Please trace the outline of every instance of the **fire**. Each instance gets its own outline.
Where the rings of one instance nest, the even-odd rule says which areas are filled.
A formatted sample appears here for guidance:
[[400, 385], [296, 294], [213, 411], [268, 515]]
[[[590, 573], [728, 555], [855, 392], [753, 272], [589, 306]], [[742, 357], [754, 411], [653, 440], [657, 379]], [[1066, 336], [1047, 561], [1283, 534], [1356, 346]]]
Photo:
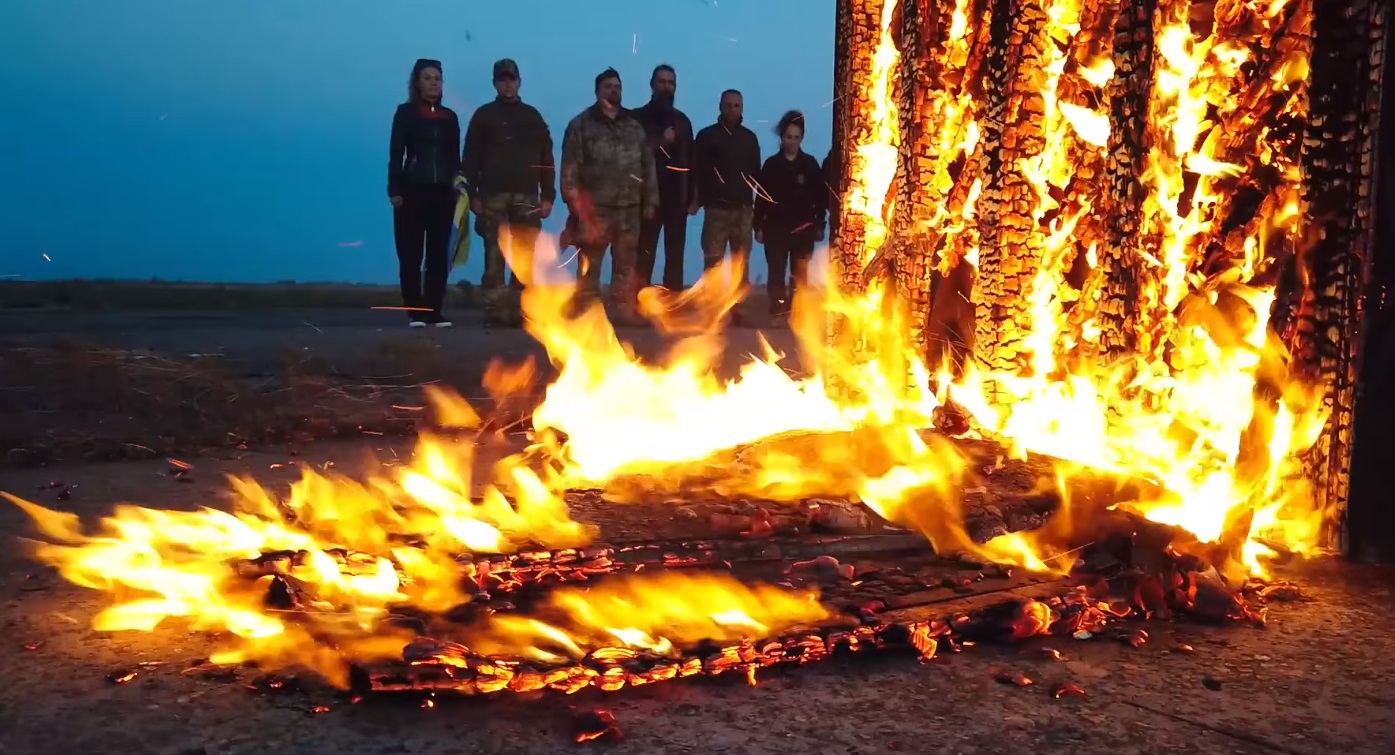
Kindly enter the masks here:
[[[1006, 97], [1039, 144], [1009, 167], [1027, 188], [1031, 263], [1023, 296], [1027, 320], [1017, 370], [928, 364], [904, 305], [885, 284], [798, 292], [793, 322], [804, 370], [794, 376], [767, 343], [730, 382], [716, 377], [723, 318], [743, 297], [743, 271], [719, 265], [688, 292], [643, 291], [640, 310], [674, 339], [664, 359], [644, 363], [615, 333], [599, 305], [577, 306], [574, 287], [530, 281], [522, 296], [528, 330], [544, 347], [559, 372], [534, 410], [532, 447], [498, 466], [488, 484], [476, 488], [472, 444], [424, 436], [409, 466], [374, 472], [364, 481], [307, 471], [281, 500], [250, 479], [232, 480], [233, 509], [181, 512], [121, 506], [89, 531], [74, 517], [13, 498], [46, 537], [35, 553], [75, 584], [109, 592], [116, 602], [93, 620], [99, 630], [149, 630], [172, 618], [239, 639], [215, 660], [310, 665], [342, 684], [349, 661], [398, 656], [411, 635], [388, 620], [399, 610], [435, 616], [470, 601], [471, 570], [461, 555], [582, 546], [594, 534], [570, 517], [561, 493], [582, 486], [793, 501], [812, 496], [844, 496], [925, 535], [939, 552], [962, 552], [1043, 572], [1069, 570], [1069, 554], [1056, 552], [1074, 522], [1068, 501], [1044, 533], [1018, 533], [977, 545], [967, 535], [960, 506], [971, 464], [958, 444], [927, 431], [947, 409], [968, 412], [971, 434], [1061, 460], [1059, 488], [1081, 467], [1155, 482], [1166, 494], [1128, 506], [1232, 551], [1248, 573], [1261, 574], [1274, 550], [1315, 551], [1323, 518], [1300, 466], [1326, 422], [1317, 387], [1292, 374], [1282, 342], [1267, 327], [1276, 292], [1260, 253], [1274, 243], [1296, 246], [1301, 223], [1299, 173], [1280, 133], [1240, 108], [1241, 98], [1280, 102], [1284, 114], [1302, 113], [1307, 58], [1299, 45], [1256, 74], [1252, 55], [1286, 23], [1301, 23], [1311, 0], [1226, 1], [1206, 25], [1187, 15], [1188, 3], [1162, 0], [1153, 28], [1153, 60], [1145, 127], [1140, 228], [1127, 240], [1139, 273], [1137, 301], [1102, 302], [1106, 258], [1119, 255], [1100, 226], [1098, 195], [1072, 189], [1082, 165], [1101, 170], [1116, 134], [1108, 110], [1110, 87], [1126, 74], [1110, 57], [1111, 24], [1086, 12], [1086, 0], [1037, 0], [1032, 75]], [[554, 591], [538, 612], [493, 617], [468, 638], [475, 652], [538, 660], [577, 659], [604, 647], [663, 653], [705, 639], [746, 640], [826, 617], [814, 597], [712, 576], [666, 574]], [[864, 264], [893, 240], [897, 208], [888, 198], [900, 157], [896, 0], [868, 0], [880, 10], [867, 83], [872, 127], [857, 134], [845, 207], [864, 234], [852, 257]], [[930, 219], [912, 231], [944, 241], [936, 267], [980, 263], [977, 209], [987, 185], [948, 168], [985, 162], [986, 106], [967, 88], [927, 94], [938, 162], [929, 172]], [[1213, 249], [1237, 177], [1263, 168], [1276, 179], [1253, 224], [1221, 234], [1228, 258]], [[945, 65], [965, 67], [984, 22], [959, 0], [937, 54]], [[1110, 354], [1101, 341], [1105, 305], [1136, 307], [1133, 355]], [[474, 428], [479, 418], [459, 396], [435, 390], [430, 397], [442, 427]], [[492, 367], [487, 385], [496, 398], [524, 391], [533, 373]], [[556, 249], [544, 238], [536, 256], [507, 249], [521, 276], [557, 261]], [[265, 599], [279, 589], [320, 610], [290, 615]], [[1021, 617], [1025, 634], [1046, 632], [1051, 615], [1034, 606]], [[1069, 281], [1078, 259], [1088, 263], [1084, 284]], [[843, 325], [830, 340], [827, 318]]]
[[[116, 602], [93, 618], [94, 629], [150, 631], [171, 618], [187, 619], [195, 629], [230, 633], [242, 642], [215, 657], [218, 662], [256, 660], [271, 665], [310, 665], [336, 680], [343, 676], [343, 662], [310, 635], [335, 639], [349, 657], [387, 657], [399, 655], [405, 634], [380, 628], [391, 609], [407, 607], [437, 613], [469, 601], [461, 586], [466, 570], [456, 559], [462, 554], [510, 552], [523, 543], [562, 548], [588, 543], [592, 533], [569, 517], [564, 503], [529, 470], [504, 463], [498, 471], [503, 483], [487, 486], [477, 498], [472, 488], [473, 446], [424, 437], [410, 466], [358, 480], [306, 470], [282, 502], [250, 478], [231, 478], [233, 510], [168, 511], [123, 504], [87, 532], [74, 514], [52, 511], [7, 494], [6, 498], [29, 514], [47, 541], [34, 544], [35, 556], [74, 584], [111, 593]], [[278, 579], [328, 613], [308, 627], [265, 605], [270, 582]]]
[[587, 590], [565, 588], [551, 593], [540, 613], [559, 616], [552, 624], [534, 616], [496, 615], [466, 642], [471, 649], [484, 655], [523, 658], [543, 661], [578, 660], [599, 649], [624, 648], [668, 655], [704, 640], [721, 642], [773, 636], [798, 625], [811, 625], [829, 616], [814, 593], [787, 591], [764, 585], [749, 587], [728, 576], [668, 573], [649, 576], [642, 574], [598, 585]]
[[[1296, 227], [1296, 205], [1290, 200], [1264, 206], [1270, 222], [1258, 224], [1236, 265], [1218, 272], [1200, 269], [1231, 177], [1264, 166], [1278, 167], [1285, 183], [1278, 195], [1296, 197], [1295, 172], [1270, 132], [1260, 132], [1256, 151], [1244, 152], [1254, 124], [1241, 122], [1236, 96], [1259, 85], [1247, 67], [1253, 50], [1306, 11], [1297, 0], [1247, 8], [1229, 2], [1208, 29], [1186, 16], [1184, 3], [1164, 2], [1154, 24], [1156, 67], [1146, 119], [1152, 146], [1145, 159], [1144, 244], [1137, 357], [1106, 363], [1093, 356], [1100, 325], [1086, 318], [1091, 282], [1078, 291], [1065, 281], [1072, 259], [1081, 254], [1097, 269], [1100, 240], [1087, 218], [1096, 209], [1088, 199], [1066, 193], [1081, 161], [1101, 160], [1110, 135], [1109, 113], [1079, 103], [1107, 101], [1106, 85], [1118, 74], [1105, 49], [1090, 45], [1080, 0], [1043, 1], [1045, 40], [1037, 89], [1044, 149], [1017, 166], [1037, 195], [1033, 217], [1041, 255], [1029, 294], [1028, 369], [1018, 374], [970, 369], [956, 380], [936, 373], [905, 335], [911, 330], [881, 290], [805, 292], [797, 332], [810, 376], [789, 377], [770, 353], [753, 358], [736, 381], [722, 384], [712, 377], [716, 347], [711, 328], [679, 342], [667, 363], [645, 366], [630, 356], [594, 311], [583, 328], [559, 316], [559, 307], [530, 307], [530, 331], [547, 345], [562, 373], [533, 417], [548, 456], [568, 483], [663, 486], [707, 485], [721, 493], [791, 499], [814, 494], [849, 494], [889, 517], [944, 536], [958, 512], [955, 499], [964, 461], [952, 447], [937, 447], [916, 435], [946, 400], [970, 411], [980, 431], [1015, 448], [1158, 482], [1169, 492], [1165, 499], [1132, 503], [1151, 518], [1186, 529], [1205, 542], [1235, 542], [1248, 571], [1262, 573], [1267, 541], [1297, 552], [1315, 549], [1322, 516], [1299, 472], [1298, 455], [1313, 445], [1326, 419], [1317, 399], [1320, 390], [1290, 374], [1285, 350], [1266, 326], [1275, 288], [1256, 279], [1263, 236]], [[882, 204], [895, 169], [899, 133], [893, 83], [900, 54], [893, 40], [894, 0], [879, 3], [881, 37], [872, 47], [867, 82], [872, 126], [858, 134], [846, 210], [863, 221], [862, 260], [884, 243], [897, 208]], [[931, 92], [927, 99], [941, 121], [939, 150], [948, 157], [978, 151], [979, 103]], [[1295, 109], [1307, 58], [1293, 49], [1268, 74], [1266, 96], [1289, 95]], [[698, 284], [709, 323], [735, 304], [739, 291], [719, 283], [732, 277], [724, 270]], [[958, 3], [943, 51], [945, 62], [961, 63], [972, 34], [964, 3]], [[973, 228], [973, 199], [956, 215], [940, 210], [931, 222], [950, 244]], [[823, 315], [840, 317], [851, 334], [831, 345], [824, 342]], [[999, 545], [999, 558], [1040, 566], [1044, 554]], [[973, 237], [966, 237], [967, 262], [977, 260]], [[724, 450], [741, 448], [736, 464]]]

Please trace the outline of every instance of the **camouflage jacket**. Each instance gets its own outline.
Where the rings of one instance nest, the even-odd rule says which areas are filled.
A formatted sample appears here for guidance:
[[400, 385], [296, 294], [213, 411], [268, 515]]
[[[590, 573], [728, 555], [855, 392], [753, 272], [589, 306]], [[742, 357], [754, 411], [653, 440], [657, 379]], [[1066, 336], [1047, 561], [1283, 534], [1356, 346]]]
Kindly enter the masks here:
[[569, 122], [564, 135], [562, 151], [561, 186], [564, 200], [579, 194], [596, 206], [658, 208], [659, 200], [655, 163], [643, 126], [624, 109], [614, 118], [606, 117], [596, 105], [583, 111]]

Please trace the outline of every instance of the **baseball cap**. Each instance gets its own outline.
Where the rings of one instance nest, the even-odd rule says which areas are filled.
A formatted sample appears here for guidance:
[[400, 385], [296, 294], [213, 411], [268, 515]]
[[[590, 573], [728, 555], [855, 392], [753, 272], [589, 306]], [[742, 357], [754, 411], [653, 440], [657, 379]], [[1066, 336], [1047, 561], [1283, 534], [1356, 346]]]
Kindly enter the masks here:
[[498, 79], [502, 77], [506, 77], [519, 78], [519, 70], [517, 64], [514, 60], [505, 58], [496, 61], [493, 66], [493, 78]]

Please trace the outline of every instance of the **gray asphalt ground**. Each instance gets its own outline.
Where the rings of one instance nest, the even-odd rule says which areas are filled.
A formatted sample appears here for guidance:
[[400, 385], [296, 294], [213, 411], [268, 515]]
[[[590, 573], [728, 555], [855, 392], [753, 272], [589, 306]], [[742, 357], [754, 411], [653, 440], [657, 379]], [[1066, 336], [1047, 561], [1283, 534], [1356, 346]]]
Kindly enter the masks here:
[[[1149, 624], [1152, 639], [1140, 649], [1102, 640], [1045, 642], [1065, 654], [1062, 663], [1012, 648], [975, 648], [925, 664], [890, 658], [821, 664], [767, 675], [753, 688], [738, 680], [672, 682], [606, 695], [442, 699], [428, 711], [414, 701], [371, 698], [353, 706], [320, 693], [261, 695], [234, 681], [218, 682], [183, 673], [191, 660], [209, 655], [214, 640], [172, 623], [151, 633], [101, 634], [88, 629], [102, 596], [70, 585], [28, 559], [18, 538], [32, 531], [20, 510], [0, 504], [0, 753], [547, 753], [599, 747], [618, 753], [1046, 753], [1390, 753], [1395, 739], [1395, 573], [1326, 561], [1305, 565], [1295, 573], [1307, 599], [1272, 607], [1269, 628], [1203, 627], [1183, 622]], [[458, 359], [483, 364], [493, 355], [514, 359], [532, 349], [526, 334], [459, 327], [449, 332], [411, 333], [398, 313], [318, 311], [228, 315], [153, 313], [0, 312], [0, 343], [32, 344], [67, 338], [172, 353], [223, 353], [250, 372], [271, 369], [284, 349], [304, 349], [344, 367], [378, 367], [363, 356], [369, 344], [432, 341]], [[282, 485], [294, 474], [287, 461], [310, 466], [332, 461], [347, 471], [365, 453], [389, 456], [409, 452], [405, 440], [365, 439], [300, 446], [294, 458], [283, 448], [217, 452], [197, 461], [192, 484], [174, 484], [163, 460], [0, 469], [0, 489], [92, 518], [120, 500], [176, 508], [222, 504], [225, 472], [250, 473], [269, 485]], [[575, 745], [569, 739], [570, 706], [611, 708], [628, 737], [616, 745]], [[996, 671], [1017, 669], [1037, 682], [1023, 689], [994, 682]], [[1083, 687], [1087, 695], [1053, 700], [1048, 688], [1067, 679]], [[736, 334], [732, 360], [756, 348], [755, 333]], [[139, 676], [128, 684], [109, 684], [107, 674], [135, 668]], [[73, 494], [59, 501], [48, 485], [60, 480]], [[1181, 642], [1196, 647], [1193, 654], [1171, 652]], [[308, 712], [317, 702], [331, 709], [318, 716]]]

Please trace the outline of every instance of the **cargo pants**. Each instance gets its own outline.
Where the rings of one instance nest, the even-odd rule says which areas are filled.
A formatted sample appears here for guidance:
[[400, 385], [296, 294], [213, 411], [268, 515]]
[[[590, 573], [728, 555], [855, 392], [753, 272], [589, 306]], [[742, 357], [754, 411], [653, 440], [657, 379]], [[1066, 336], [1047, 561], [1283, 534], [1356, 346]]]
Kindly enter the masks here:
[[[504, 286], [509, 258], [520, 264], [531, 264], [533, 252], [541, 227], [538, 197], [520, 193], [497, 192], [484, 195], [481, 199], [482, 211], [476, 218], [475, 229], [483, 241], [484, 253], [484, 270], [481, 282], [481, 297], [486, 317], [490, 320], [513, 319], [518, 318], [522, 285], [516, 273], [509, 275], [508, 286]], [[504, 244], [509, 244], [510, 255], [505, 256]]]
[[576, 216], [576, 240], [579, 251], [579, 298], [583, 301], [592, 301], [599, 297], [601, 270], [607, 248], [611, 251], [612, 270], [609, 296], [615, 318], [622, 321], [635, 319], [635, 267], [642, 217], [641, 209], [638, 205], [623, 207], [596, 206], [582, 216]]
[[749, 257], [753, 241], [752, 218], [754, 209], [750, 206], [735, 206], [731, 207], [708, 207], [704, 209], [704, 217], [701, 232], [701, 245], [705, 270], [709, 270], [721, 262], [729, 248], [734, 262], [739, 262], [743, 269], [743, 282], [749, 282]]

